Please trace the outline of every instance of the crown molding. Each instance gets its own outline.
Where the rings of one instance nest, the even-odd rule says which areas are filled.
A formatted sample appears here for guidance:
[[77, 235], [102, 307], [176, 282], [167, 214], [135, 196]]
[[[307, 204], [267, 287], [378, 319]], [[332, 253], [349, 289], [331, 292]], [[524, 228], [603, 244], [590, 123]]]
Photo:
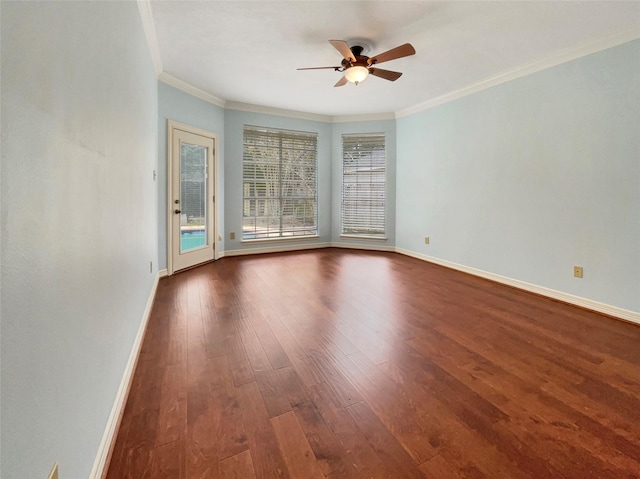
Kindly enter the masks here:
[[223, 109], [227, 103], [225, 100], [221, 99], [178, 78], [166, 72], [162, 72], [159, 76], [159, 81], [174, 87], [184, 92], [208, 102]]
[[368, 114], [356, 115], [347, 115], [335, 116], [331, 117], [331, 123], [342, 123], [359, 122], [374, 121], [395, 120], [396, 116], [394, 112], [385, 112], [381, 113]]
[[137, 3], [142, 22], [145, 35], [150, 52], [156, 76], [159, 76], [163, 70], [162, 64], [153, 17], [151, 9], [151, 4], [150, 0], [138, 0]]
[[232, 101], [226, 102], [226, 109], [241, 111], [246, 112], [266, 114], [286, 117], [321, 122], [330, 123], [332, 117], [330, 116], [293, 110], [282, 109], [268, 106], [251, 104]]
[[456, 91], [443, 95], [396, 112], [396, 118], [400, 118], [444, 104], [498, 85], [578, 59], [640, 38], [640, 28], [636, 27], [621, 31], [562, 50], [551, 56], [505, 72], [462, 88]]
[[280, 116], [328, 123], [337, 123], [360, 122], [371, 121], [394, 120], [396, 115], [393, 112], [357, 115], [344, 115], [332, 116], [305, 112], [293, 110], [282, 109], [259, 105], [228, 101], [225, 107], [227, 109]]

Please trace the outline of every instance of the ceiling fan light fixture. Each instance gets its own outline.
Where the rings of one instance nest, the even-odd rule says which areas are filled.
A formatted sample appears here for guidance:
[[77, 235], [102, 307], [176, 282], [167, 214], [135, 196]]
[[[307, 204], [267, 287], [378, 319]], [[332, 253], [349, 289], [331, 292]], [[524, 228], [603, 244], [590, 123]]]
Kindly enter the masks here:
[[351, 47], [343, 40], [329, 40], [329, 43], [344, 57], [339, 66], [301, 68], [297, 70], [302, 70], [332, 69], [343, 74], [334, 87], [341, 87], [350, 82], [357, 85], [368, 77], [369, 74], [390, 81], [395, 81], [402, 76], [401, 72], [382, 69], [378, 68], [378, 64], [412, 55], [416, 53], [412, 45], [408, 43], [399, 46], [375, 56], [369, 57], [363, 54], [364, 48], [358, 44]]
[[367, 68], [363, 66], [356, 65], [350, 67], [345, 70], [344, 74], [347, 80], [357, 85], [359, 83], [365, 80], [368, 76], [369, 72]]

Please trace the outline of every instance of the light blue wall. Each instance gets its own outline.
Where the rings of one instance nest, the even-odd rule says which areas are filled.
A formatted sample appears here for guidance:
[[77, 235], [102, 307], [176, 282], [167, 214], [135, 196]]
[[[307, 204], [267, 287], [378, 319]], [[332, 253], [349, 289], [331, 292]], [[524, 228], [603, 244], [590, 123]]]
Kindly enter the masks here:
[[[634, 311], [640, 311], [640, 40], [597, 53], [398, 120], [397, 125], [397, 247]], [[573, 278], [573, 265], [584, 266], [584, 279]], [[424, 235], [431, 237], [431, 245], [424, 245]]]
[[[62, 479], [83, 479], [89, 476], [155, 280], [157, 254], [157, 192], [152, 173], [157, 167], [157, 82], [136, 2], [1, 2], [2, 77], [1, 82], [2, 135], [1, 160], [1, 428], [2, 479], [45, 479], [55, 461], [59, 463]], [[155, 264], [153, 274], [149, 270], [150, 260]]]
[[164, 83], [158, 82], [158, 108], [159, 112], [158, 125], [158, 150], [159, 154], [158, 167], [158, 179], [159, 183], [158, 196], [159, 211], [158, 220], [158, 236], [159, 268], [164, 270], [167, 266], [167, 163], [167, 120], [172, 120], [205, 130], [218, 135], [217, 151], [218, 155], [217, 195], [218, 231], [223, 239], [218, 245], [222, 252], [225, 248], [224, 221], [225, 199], [224, 179], [225, 175], [224, 148], [225, 139], [224, 122], [225, 110], [217, 106], [188, 94]]
[[[338, 123], [332, 124], [332, 242], [344, 245], [359, 245], [372, 248], [382, 248], [395, 246], [395, 238], [396, 222], [395, 218], [396, 204], [396, 120], [386, 120], [384, 121], [373, 121]], [[342, 184], [342, 134], [357, 134], [359, 133], [381, 133], [385, 134], [386, 158], [386, 222], [385, 226], [387, 239], [384, 241], [347, 238], [341, 238], [341, 206]]]
[[[226, 250], [236, 250], [268, 247], [290, 247], [323, 243], [331, 242], [331, 196], [332, 192], [331, 177], [331, 124], [322, 122], [234, 110], [225, 110], [225, 121], [225, 214]], [[287, 241], [252, 243], [241, 243], [242, 229], [242, 172], [243, 150], [243, 125], [250, 125], [318, 133], [318, 216], [319, 238]], [[236, 239], [232, 241], [228, 235], [235, 231]]]

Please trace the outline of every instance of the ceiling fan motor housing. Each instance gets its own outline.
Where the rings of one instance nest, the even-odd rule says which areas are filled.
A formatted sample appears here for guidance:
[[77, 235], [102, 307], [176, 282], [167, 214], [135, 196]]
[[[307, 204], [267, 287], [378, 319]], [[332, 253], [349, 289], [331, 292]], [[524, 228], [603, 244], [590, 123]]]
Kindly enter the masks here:
[[345, 59], [342, 60], [342, 64], [345, 68], [349, 68], [351, 66], [361, 66], [368, 67], [370, 66], [369, 61], [369, 56], [362, 55], [363, 47], [356, 45], [350, 48], [355, 58], [355, 62], [350, 62], [349, 60]]

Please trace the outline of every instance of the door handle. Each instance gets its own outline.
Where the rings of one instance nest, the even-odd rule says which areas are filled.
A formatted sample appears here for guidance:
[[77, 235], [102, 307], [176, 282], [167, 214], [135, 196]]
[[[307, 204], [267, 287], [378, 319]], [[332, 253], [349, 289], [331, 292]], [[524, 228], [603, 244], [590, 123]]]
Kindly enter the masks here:
[[180, 214], [181, 212], [181, 210], [177, 209], [175, 209], [174, 212], [176, 214]]

